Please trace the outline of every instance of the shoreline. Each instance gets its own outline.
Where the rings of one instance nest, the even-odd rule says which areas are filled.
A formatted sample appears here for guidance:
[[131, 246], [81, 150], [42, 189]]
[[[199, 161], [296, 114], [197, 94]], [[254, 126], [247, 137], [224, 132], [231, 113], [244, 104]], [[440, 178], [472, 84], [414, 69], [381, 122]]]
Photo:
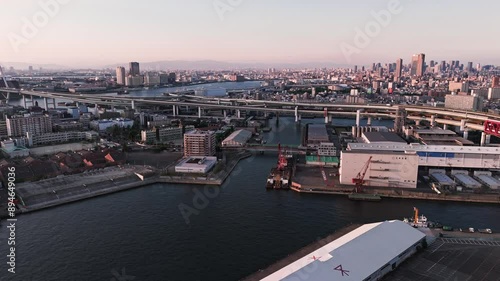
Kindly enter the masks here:
[[[181, 184], [206, 185], [221, 186], [231, 174], [241, 160], [245, 159], [251, 156], [251, 153], [247, 153], [235, 158], [229, 169], [225, 170], [220, 178], [212, 180], [182, 179], [178, 179], [174, 178], [169, 180], [161, 176], [157, 172], [152, 176], [135, 182], [122, 184], [118, 186], [111, 186], [102, 188], [91, 193], [77, 195], [56, 200], [48, 201], [26, 207], [19, 204], [17, 206], [16, 215], [24, 214], [60, 206], [101, 196], [120, 192], [136, 188], [145, 187], [156, 184], [164, 183], [165, 184]], [[0, 219], [4, 219], [8, 218], [7, 214], [0, 213]]]
[[[500, 204], [500, 195], [480, 195], [476, 194], [458, 195], [440, 195], [432, 193], [427, 193], [423, 196], [418, 194], [422, 192], [405, 190], [399, 194], [388, 194], [388, 190], [374, 189], [370, 189], [370, 193], [366, 193], [369, 194], [378, 195], [382, 198], [407, 199], [438, 201], [450, 202], [471, 203]], [[293, 186], [290, 189], [298, 193], [315, 194], [328, 195], [347, 196], [352, 193], [351, 191], [339, 190], [332, 190], [316, 189], [312, 186], [303, 186], [299, 187]]]

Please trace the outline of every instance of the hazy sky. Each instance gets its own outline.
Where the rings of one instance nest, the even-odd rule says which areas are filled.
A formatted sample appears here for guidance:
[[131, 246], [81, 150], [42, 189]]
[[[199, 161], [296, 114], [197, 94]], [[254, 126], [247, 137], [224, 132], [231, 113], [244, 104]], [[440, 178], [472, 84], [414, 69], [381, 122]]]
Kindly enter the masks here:
[[[372, 12], [386, 10], [391, 0], [361, 0], [357, 1], [315, 0], [103, 0], [1, 0], [0, 16], [2, 24], [0, 28], [0, 62], [50, 63], [71, 66], [95, 66], [132, 61], [146, 62], [160, 60], [199, 60], [203, 59], [233, 62], [333, 62], [337, 64], [369, 64], [373, 62], [392, 62], [400, 56], [407, 64], [413, 53], [426, 53], [428, 60], [447, 60], [458, 59], [464, 62], [500, 64], [500, 38], [498, 30], [500, 23], [500, 2], [488, 0], [467, 1], [463, 0], [392, 0], [400, 3], [399, 13], [393, 13], [389, 22], [364, 45], [355, 44], [356, 28], [363, 29], [374, 19]], [[39, 4], [59, 1], [59, 11], [49, 14]], [[340, 48], [348, 45], [357, 48], [348, 61]], [[37, 31], [29, 33], [23, 32], [29, 29], [26, 22], [34, 23]]]

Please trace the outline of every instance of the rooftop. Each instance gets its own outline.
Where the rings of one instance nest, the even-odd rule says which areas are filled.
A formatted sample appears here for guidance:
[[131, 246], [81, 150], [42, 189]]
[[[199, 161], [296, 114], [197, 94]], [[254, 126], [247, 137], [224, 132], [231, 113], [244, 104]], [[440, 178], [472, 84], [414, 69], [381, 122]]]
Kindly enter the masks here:
[[401, 221], [387, 221], [364, 225], [317, 249], [304, 256], [262, 279], [263, 281], [286, 280], [302, 280], [303, 275], [307, 274], [309, 280], [331, 280], [356, 281], [363, 280], [371, 275], [389, 262], [403, 252], [425, 237], [423, 233], [413, 228], [407, 224]]
[[397, 135], [397, 134], [389, 132], [364, 132], [363, 134], [365, 138], [370, 142], [368, 143], [384, 142], [406, 143], [407, 142]]

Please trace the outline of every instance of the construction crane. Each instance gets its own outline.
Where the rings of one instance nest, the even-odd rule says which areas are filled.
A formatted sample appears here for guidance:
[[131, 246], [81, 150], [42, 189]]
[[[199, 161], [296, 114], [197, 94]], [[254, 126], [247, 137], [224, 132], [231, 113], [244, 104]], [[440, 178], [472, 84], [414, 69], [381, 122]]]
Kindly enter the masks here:
[[324, 165], [322, 163], [321, 158], [319, 154], [320, 153], [317, 153], [317, 157], [318, 163], [319, 164], [322, 175], [323, 178], [326, 186], [330, 187], [334, 187], [334, 183], [329, 181], [324, 169]]
[[356, 193], [360, 193], [363, 191], [364, 179], [367, 171], [371, 162], [372, 158], [372, 155], [365, 164], [362, 169], [357, 175], [356, 177], [352, 179], [352, 183], [356, 185], [354, 192]]

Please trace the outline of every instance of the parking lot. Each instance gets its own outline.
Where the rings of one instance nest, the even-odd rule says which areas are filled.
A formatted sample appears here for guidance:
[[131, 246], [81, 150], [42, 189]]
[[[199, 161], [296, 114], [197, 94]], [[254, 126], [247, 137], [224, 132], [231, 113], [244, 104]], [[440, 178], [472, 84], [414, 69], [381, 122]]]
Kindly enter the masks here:
[[439, 238], [424, 251], [416, 255], [405, 262], [393, 272], [384, 278], [384, 280], [393, 281], [408, 281], [412, 280], [433, 281], [443, 280], [456, 281], [468, 280], [473, 281], [479, 280], [486, 281], [496, 281], [500, 280], [500, 241], [492, 240], [462, 239], [452, 238]]

